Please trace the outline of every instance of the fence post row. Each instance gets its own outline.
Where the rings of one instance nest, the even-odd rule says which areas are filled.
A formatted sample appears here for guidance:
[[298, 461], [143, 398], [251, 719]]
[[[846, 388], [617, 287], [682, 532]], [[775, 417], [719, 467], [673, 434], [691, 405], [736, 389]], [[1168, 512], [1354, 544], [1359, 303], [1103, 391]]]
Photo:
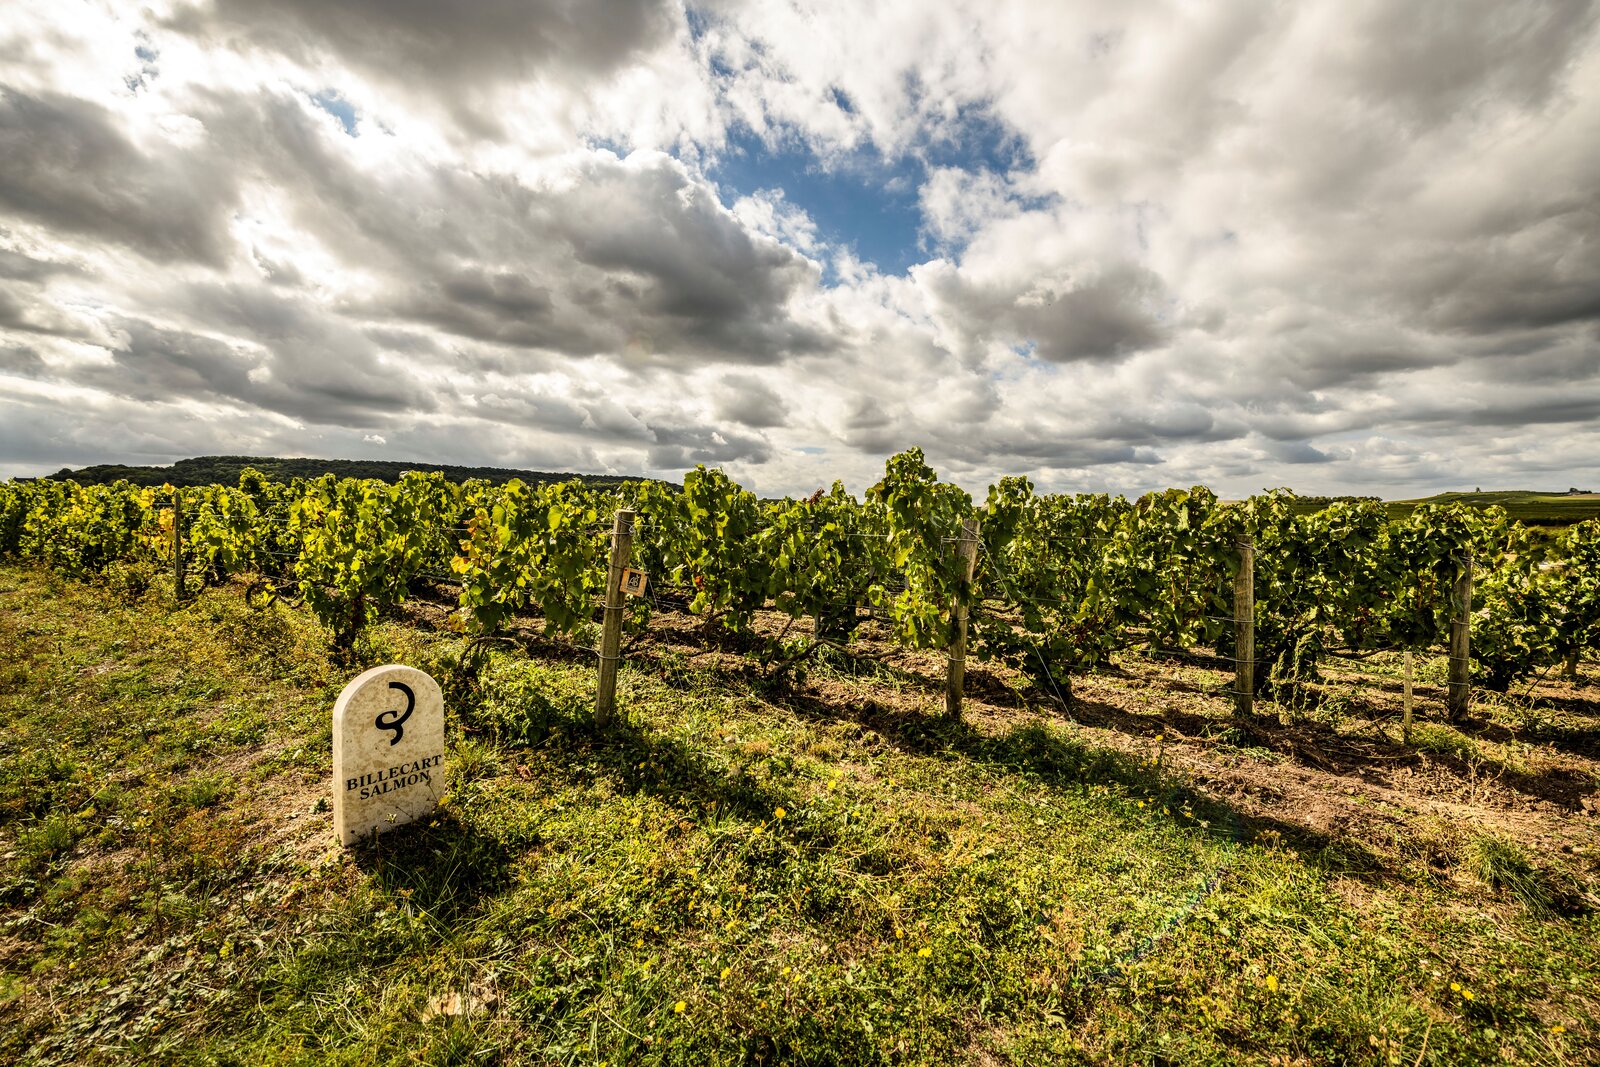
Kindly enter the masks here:
[[595, 723], [603, 727], [609, 725], [615, 713], [615, 691], [620, 648], [623, 607], [622, 575], [631, 557], [631, 546], [635, 511], [624, 508], [617, 511], [614, 519], [604, 612], [601, 646], [599, 653], [599, 681], [595, 710]]
[[1241, 715], [1251, 715], [1254, 709], [1254, 615], [1253, 536], [1248, 531], [1239, 537], [1240, 565], [1235, 578], [1234, 597], [1235, 650], [1235, 711]]
[[978, 543], [979, 520], [974, 516], [963, 520], [961, 534], [955, 545], [959, 574], [958, 588], [952, 604], [951, 622], [952, 630], [949, 646], [945, 698], [946, 714], [952, 718], [959, 718], [963, 693], [968, 614], [967, 602], [974, 573]]
[[[625, 508], [615, 512], [604, 611], [595, 717], [597, 725], [608, 726], [614, 715], [623, 608], [622, 575], [630, 560], [635, 512]], [[960, 584], [952, 603], [945, 697], [946, 715], [959, 718], [963, 694], [968, 622], [967, 601], [975, 570], [980, 526], [977, 517], [965, 519], [955, 545]], [[1240, 563], [1234, 584], [1235, 661], [1235, 710], [1242, 715], [1254, 713], [1254, 536], [1244, 532], [1239, 539]], [[1447, 712], [1452, 721], [1467, 711], [1470, 695], [1470, 621], [1472, 594], [1472, 559], [1460, 559], [1451, 599], [1450, 655]], [[173, 500], [175, 577], [180, 597], [184, 583], [181, 544], [182, 502], [180, 492]], [[1412, 717], [1411, 652], [1406, 650], [1403, 728], [1409, 738]]]
[[1449, 667], [1447, 701], [1447, 715], [1453, 721], [1466, 714], [1470, 701], [1470, 619], [1472, 608], [1473, 558], [1468, 556], [1457, 560], [1457, 570], [1451, 599]]

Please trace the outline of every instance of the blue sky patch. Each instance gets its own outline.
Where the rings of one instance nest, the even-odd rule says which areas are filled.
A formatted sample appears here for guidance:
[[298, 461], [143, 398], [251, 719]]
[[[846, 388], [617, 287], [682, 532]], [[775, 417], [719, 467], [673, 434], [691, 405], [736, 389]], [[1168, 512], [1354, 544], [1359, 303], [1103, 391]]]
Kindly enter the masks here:
[[[852, 247], [859, 258], [876, 264], [883, 273], [899, 274], [933, 254], [931, 243], [924, 238], [919, 192], [932, 167], [957, 167], [970, 172], [987, 170], [1000, 174], [1016, 169], [1031, 169], [1035, 162], [1020, 137], [983, 108], [965, 109], [951, 124], [896, 156], [886, 156], [871, 146], [842, 157], [823, 158], [791, 132], [778, 136], [770, 146], [746, 126], [731, 133], [727, 147], [707, 172], [718, 183], [726, 203], [763, 190], [782, 190], [785, 202], [805, 211], [816, 224], [821, 237], [833, 244]], [[835, 88], [834, 99], [847, 114], [853, 110], [846, 94]]]
[[820, 236], [831, 243], [853, 247], [857, 256], [875, 263], [886, 273], [899, 273], [920, 260], [918, 242], [921, 214], [916, 200], [921, 170], [908, 160], [893, 162], [870, 157], [827, 165], [808, 148], [787, 141], [771, 149], [746, 128], [730, 137], [727, 149], [710, 171], [727, 202], [765, 190], [781, 190], [786, 202], [805, 211], [817, 225]]
[[329, 89], [313, 94], [310, 98], [314, 104], [337, 119], [347, 134], [351, 136], [356, 136], [357, 114], [355, 108], [336, 91]]

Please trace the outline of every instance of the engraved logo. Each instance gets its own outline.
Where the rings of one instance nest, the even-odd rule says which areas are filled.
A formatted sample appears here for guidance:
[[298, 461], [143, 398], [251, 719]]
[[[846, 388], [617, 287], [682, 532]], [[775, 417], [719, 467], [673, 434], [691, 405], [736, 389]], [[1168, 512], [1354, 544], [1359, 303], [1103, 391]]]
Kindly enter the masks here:
[[390, 747], [398, 744], [403, 737], [405, 721], [411, 716], [415, 706], [415, 697], [411, 688], [402, 682], [390, 681], [388, 686], [404, 694], [407, 702], [405, 710], [401, 712], [391, 710], [380, 713], [375, 720], [375, 728], [393, 732], [395, 736], [389, 741]]

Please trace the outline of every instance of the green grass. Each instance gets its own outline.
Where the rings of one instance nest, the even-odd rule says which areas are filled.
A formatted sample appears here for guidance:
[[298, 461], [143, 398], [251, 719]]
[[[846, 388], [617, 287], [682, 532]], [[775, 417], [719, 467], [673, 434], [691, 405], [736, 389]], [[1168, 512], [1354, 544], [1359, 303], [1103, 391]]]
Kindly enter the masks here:
[[[1447, 492], [1424, 498], [1384, 501], [1389, 520], [1406, 519], [1419, 505], [1457, 503], [1481, 509], [1496, 506], [1504, 508], [1511, 519], [1536, 527], [1564, 527], [1600, 516], [1600, 495], [1574, 496], [1561, 493], [1544, 493], [1524, 491], [1497, 491], [1493, 492]], [[1290, 504], [1297, 514], [1309, 514], [1319, 510], [1326, 505], [1317, 499]]]
[[1554, 898], [1545, 878], [1520, 847], [1499, 837], [1484, 835], [1476, 838], [1471, 844], [1469, 856], [1473, 873], [1486, 884], [1499, 889], [1504, 889], [1536, 913], [1545, 914], [1553, 909]]
[[324, 635], [287, 607], [252, 613], [226, 589], [174, 610], [158, 590], [127, 600], [7, 564], [0, 577], [0, 1061], [28, 1063], [1400, 1063], [1594, 1062], [1600, 920], [1543, 906], [1555, 899], [1527, 855], [1485, 837], [1455, 877], [1415, 877], [1351, 849], [1242, 816], [1160, 764], [1158, 742], [1140, 755], [1098, 746], [1084, 729], [1024, 712], [962, 724], [942, 721], [881, 679], [819, 665], [809, 686], [787, 690], [673, 656], [628, 664], [621, 677], [625, 724], [603, 733], [589, 725], [592, 665], [495, 653], [475, 678], [459, 673], [459, 640], [394, 624], [378, 627], [363, 653], [369, 662], [400, 660], [434, 671], [450, 694], [448, 798], [436, 818], [348, 852], [335, 847], [326, 808], [330, 708], [344, 676], [330, 666]]
[[1571, 496], [1563, 494], [1522, 491], [1497, 491], [1493, 492], [1451, 492], [1414, 500], [1394, 501], [1385, 503], [1391, 519], [1405, 518], [1419, 505], [1459, 503], [1478, 508], [1503, 507], [1511, 518], [1533, 526], [1566, 526], [1600, 516], [1600, 496]]

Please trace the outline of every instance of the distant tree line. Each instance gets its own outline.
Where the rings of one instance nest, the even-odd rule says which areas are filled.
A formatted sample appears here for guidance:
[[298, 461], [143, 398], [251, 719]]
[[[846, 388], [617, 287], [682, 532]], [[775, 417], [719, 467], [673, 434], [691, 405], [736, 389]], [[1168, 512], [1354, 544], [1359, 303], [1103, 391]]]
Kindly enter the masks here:
[[1296, 495], [1293, 500], [1298, 504], [1322, 507], [1341, 502], [1381, 502], [1381, 498], [1376, 496], [1338, 495], [1334, 496]]
[[641, 479], [610, 475], [581, 474], [486, 467], [365, 460], [231, 456], [209, 456], [180, 460], [169, 466], [94, 465], [75, 470], [65, 467], [45, 480], [74, 481], [82, 485], [115, 483], [121, 479], [142, 487], [169, 484], [182, 487], [238, 484], [239, 476], [247, 467], [256, 469], [274, 481], [286, 482], [294, 478], [315, 478], [330, 473], [342, 478], [373, 479], [395, 484], [406, 471], [440, 471], [448, 481], [458, 483], [478, 479], [499, 485], [516, 478], [532, 485], [577, 480], [596, 488], [614, 487]]

